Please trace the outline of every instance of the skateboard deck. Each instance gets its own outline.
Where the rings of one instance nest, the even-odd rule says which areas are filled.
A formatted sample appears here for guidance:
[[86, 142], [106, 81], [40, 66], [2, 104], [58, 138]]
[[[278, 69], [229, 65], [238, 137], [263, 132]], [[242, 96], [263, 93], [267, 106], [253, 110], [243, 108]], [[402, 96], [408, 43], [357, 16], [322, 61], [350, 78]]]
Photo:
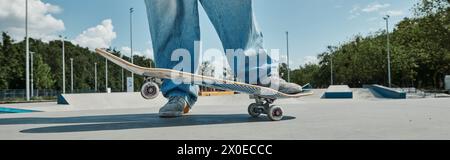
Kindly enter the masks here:
[[112, 62], [121, 67], [129, 71], [142, 76], [154, 78], [175, 80], [190, 84], [198, 85], [218, 89], [232, 91], [248, 94], [254, 96], [270, 99], [289, 98], [298, 98], [308, 96], [313, 94], [313, 92], [305, 89], [305, 92], [297, 94], [285, 94], [271, 88], [263, 87], [244, 83], [221, 79], [205, 76], [184, 72], [174, 70], [157, 68], [149, 68], [143, 67], [133, 64], [102, 49], [96, 49], [96, 53], [107, 59]]

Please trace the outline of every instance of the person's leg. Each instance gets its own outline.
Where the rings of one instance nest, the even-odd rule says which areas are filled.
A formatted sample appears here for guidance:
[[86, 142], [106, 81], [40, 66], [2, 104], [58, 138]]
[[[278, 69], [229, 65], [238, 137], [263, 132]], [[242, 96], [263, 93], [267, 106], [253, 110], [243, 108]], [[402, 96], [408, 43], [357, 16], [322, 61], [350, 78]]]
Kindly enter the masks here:
[[[280, 79], [277, 71], [278, 67], [277, 63], [271, 63], [280, 57], [271, 57], [265, 52], [260, 51], [264, 49], [263, 44], [263, 35], [259, 30], [253, 12], [252, 0], [200, 0], [200, 1], [208, 16], [215, 28], [221, 40], [225, 50], [236, 50], [240, 49], [245, 50], [239, 55], [244, 55], [245, 51], [245, 57], [241, 56], [235, 57], [226, 55], [230, 64], [236, 66], [231, 66], [236, 77], [236, 75], [247, 83], [258, 84], [265, 86], [277, 87], [280, 91], [287, 93], [301, 92], [301, 87], [291, 83], [286, 83], [284, 80]], [[245, 66], [241, 66], [239, 61], [245, 62]]]
[[[263, 35], [258, 29], [253, 15], [252, 0], [216, 0], [212, 1], [208, 0], [200, 0], [200, 1], [208, 16], [215, 28], [221, 40], [225, 50], [236, 50], [241, 49], [245, 51], [252, 49], [258, 51], [263, 48]], [[246, 66], [245, 70], [242, 69], [243, 66], [231, 66], [233, 70], [234, 74], [240, 75], [239, 78], [249, 83], [249, 70], [259, 68], [267, 65], [267, 62], [263, 63], [259, 63], [258, 66]], [[248, 60], [257, 60], [258, 53], [240, 58], [246, 58], [249, 64]], [[234, 57], [229, 57], [228, 62], [235, 61]], [[236, 65], [238, 65], [236, 60]]]
[[[161, 68], [173, 69], [179, 62], [171, 60], [173, 52], [178, 49], [185, 49], [189, 51], [191, 55], [192, 63], [199, 57], [194, 55], [194, 42], [200, 40], [200, 35], [198, 15], [198, 4], [197, 0], [145, 0], [147, 11], [155, 59], [156, 67]], [[198, 86], [186, 84], [178, 84], [171, 80], [164, 80], [161, 89], [164, 96], [168, 98], [176, 96], [184, 97], [191, 108], [197, 100], [198, 92]], [[195, 71], [194, 66], [192, 66], [192, 71]]]

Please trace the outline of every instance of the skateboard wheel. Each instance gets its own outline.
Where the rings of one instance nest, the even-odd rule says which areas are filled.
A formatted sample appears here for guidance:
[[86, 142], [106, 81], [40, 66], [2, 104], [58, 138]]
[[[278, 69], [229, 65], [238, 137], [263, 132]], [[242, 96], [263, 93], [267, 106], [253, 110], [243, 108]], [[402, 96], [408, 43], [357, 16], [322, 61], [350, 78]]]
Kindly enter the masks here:
[[268, 111], [268, 116], [270, 120], [275, 121], [279, 121], [283, 119], [283, 111], [281, 107], [277, 106], [271, 106]]
[[261, 105], [259, 105], [255, 103], [251, 104], [248, 108], [248, 112], [251, 117], [256, 118], [260, 116], [261, 114], [259, 107]]
[[155, 98], [158, 97], [159, 93], [159, 88], [157, 84], [153, 82], [146, 82], [141, 88], [141, 94], [144, 99], [150, 100]]

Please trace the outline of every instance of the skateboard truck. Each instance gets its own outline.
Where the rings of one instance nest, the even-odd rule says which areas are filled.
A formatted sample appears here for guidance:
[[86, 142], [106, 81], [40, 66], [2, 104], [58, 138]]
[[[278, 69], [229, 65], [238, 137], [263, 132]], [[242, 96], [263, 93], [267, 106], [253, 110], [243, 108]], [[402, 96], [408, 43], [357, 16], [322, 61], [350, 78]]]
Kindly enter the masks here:
[[258, 95], [250, 95], [250, 99], [255, 99], [256, 102], [249, 105], [248, 110], [249, 115], [255, 118], [259, 117], [262, 114], [266, 114], [270, 120], [275, 121], [279, 121], [283, 119], [283, 111], [281, 107], [276, 105], [272, 105], [275, 101], [277, 99], [269, 98], [265, 98], [264, 96]]
[[143, 98], [148, 100], [155, 99], [157, 97], [158, 97], [160, 91], [159, 86], [157, 82], [156, 78], [152, 77], [146, 77], [144, 81], [144, 83], [141, 88], [141, 94]]

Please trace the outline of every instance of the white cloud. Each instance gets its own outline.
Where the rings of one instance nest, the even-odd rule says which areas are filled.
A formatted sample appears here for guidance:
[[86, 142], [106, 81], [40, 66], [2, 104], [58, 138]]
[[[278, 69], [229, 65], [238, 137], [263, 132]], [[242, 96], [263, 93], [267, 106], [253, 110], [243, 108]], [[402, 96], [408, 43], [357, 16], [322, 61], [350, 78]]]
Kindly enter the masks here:
[[386, 15], [389, 15], [393, 17], [396, 17], [405, 15], [405, 12], [401, 10], [390, 10], [385, 12], [380, 14]]
[[380, 21], [383, 19], [379, 17], [373, 17], [369, 18], [366, 20], [370, 22], [379, 20]]
[[88, 47], [89, 49], [102, 48], [106, 48], [110, 47], [112, 41], [117, 37], [116, 32], [114, 32], [114, 27], [111, 19], [105, 19], [107, 20], [103, 20], [101, 24], [94, 27], [88, 29], [84, 31], [72, 41], [74, 43], [84, 47]]
[[357, 18], [359, 15], [354, 14], [352, 15], [351, 15], [347, 18], [350, 20]]
[[131, 48], [129, 47], [122, 47], [120, 50], [121, 53], [128, 56], [131, 54]]
[[350, 16], [347, 18], [350, 20], [354, 19], [360, 16], [362, 14], [358, 11], [360, 11], [360, 6], [358, 5], [354, 5], [350, 11], [349, 10]]
[[[153, 50], [151, 49], [145, 49], [144, 51], [134, 50], [133, 49], [133, 54], [136, 55], [140, 56], [144, 56], [144, 57], [153, 59], [154, 55], [153, 54]], [[131, 48], [127, 46], [123, 47], [121, 47], [120, 52], [124, 55], [130, 57], [131, 55]]]
[[375, 32], [379, 30], [380, 29], [374, 28], [369, 28], [368, 31], [371, 32]]
[[[282, 55], [278, 58], [280, 58], [279, 61], [279, 63], [286, 63], [287, 65], [288, 60], [287, 55]], [[295, 58], [291, 57], [290, 58], [289, 62], [292, 69], [293, 66], [296, 66], [297, 63], [295, 62]]]
[[151, 49], [146, 49], [144, 52], [145, 56], [150, 57], [148, 58], [154, 59], [154, 57], [153, 50]]
[[371, 12], [375, 12], [380, 10], [381, 9], [387, 8], [391, 6], [390, 4], [386, 3], [387, 4], [374, 3], [372, 4], [370, 4], [366, 7], [361, 10], [361, 11], [369, 13]]
[[[33, 38], [41, 39], [47, 41], [57, 38], [57, 33], [65, 30], [65, 26], [63, 21], [54, 17], [53, 14], [57, 14], [62, 12], [62, 10], [59, 6], [53, 5], [49, 3], [45, 3], [40, 0], [29, 0], [28, 12], [29, 18], [29, 36]], [[22, 40], [25, 35], [25, 0], [0, 0], [0, 31], [5, 31], [9, 33], [14, 39], [18, 40]]]
[[[125, 47], [121, 47], [120, 52], [124, 55], [130, 57], [131, 55], [131, 48], [127, 46]], [[133, 55], [143, 56], [142, 52], [141, 52], [137, 50], [133, 50]]]
[[[370, 4], [363, 8], [358, 5], [354, 5], [350, 11], [349, 10], [350, 16], [347, 18], [350, 20], [357, 18], [362, 15], [366, 16], [369, 15], [373, 15], [373, 13], [377, 13], [380, 15], [387, 15], [387, 14], [393, 17], [396, 17], [405, 15], [405, 12], [402, 10], [389, 10], [387, 9], [391, 7], [391, 4], [387, 3], [383, 4], [377, 2], [375, 3]], [[374, 21], [378, 19], [379, 18], [372, 17], [370, 18], [368, 18], [367, 21]]]
[[359, 12], [360, 8], [360, 6], [358, 5], [354, 5], [350, 11], [351, 14]]
[[319, 62], [319, 61], [316, 56], [307, 56], [303, 58], [301, 65], [310, 64], [318, 64]]
[[[300, 63], [300, 60], [291, 56], [289, 62], [290, 68], [292, 69], [297, 68], [301, 65], [303, 65], [301, 61]], [[280, 59], [279, 62], [280, 64], [282, 63], [286, 63], [286, 65], [288, 61], [287, 59], [287, 55], [280, 55]]]

